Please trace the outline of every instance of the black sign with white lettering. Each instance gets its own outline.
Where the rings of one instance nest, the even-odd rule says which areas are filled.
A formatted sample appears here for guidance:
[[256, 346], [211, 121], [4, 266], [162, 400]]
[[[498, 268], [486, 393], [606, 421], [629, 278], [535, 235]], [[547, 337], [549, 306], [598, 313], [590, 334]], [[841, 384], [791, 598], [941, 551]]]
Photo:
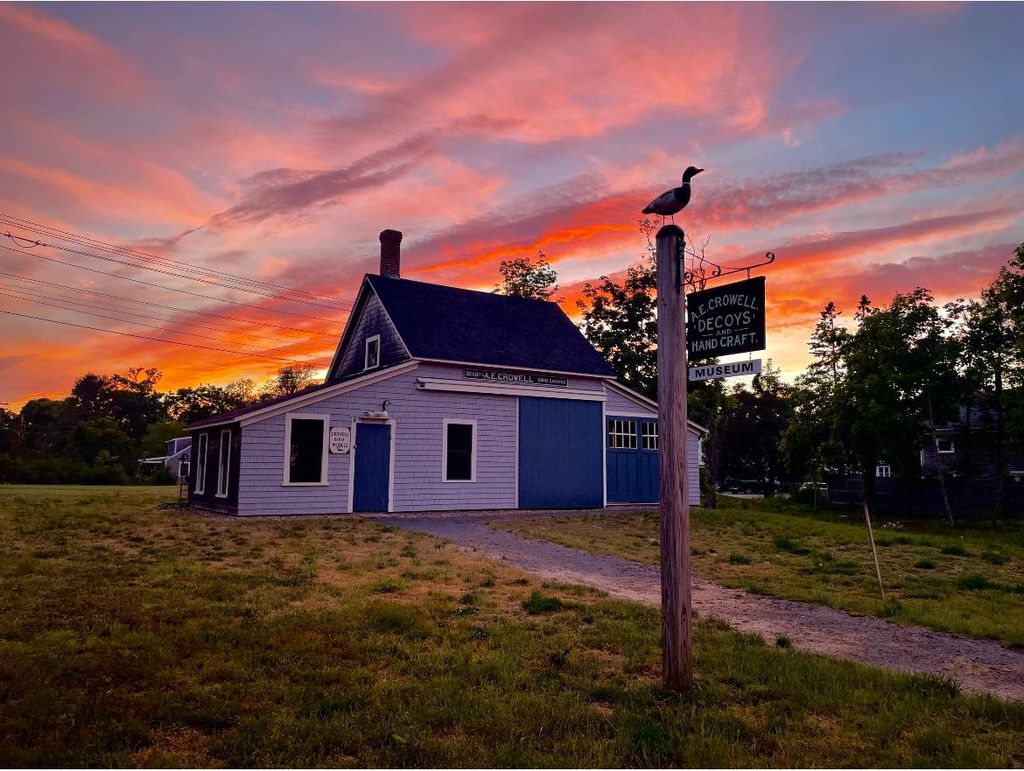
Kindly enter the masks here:
[[690, 359], [700, 359], [761, 350], [766, 347], [765, 277], [762, 276], [689, 294], [687, 298], [687, 349]]
[[517, 384], [560, 386], [568, 386], [567, 378], [538, 373], [520, 373], [483, 370], [465, 369], [464, 378], [468, 379]]

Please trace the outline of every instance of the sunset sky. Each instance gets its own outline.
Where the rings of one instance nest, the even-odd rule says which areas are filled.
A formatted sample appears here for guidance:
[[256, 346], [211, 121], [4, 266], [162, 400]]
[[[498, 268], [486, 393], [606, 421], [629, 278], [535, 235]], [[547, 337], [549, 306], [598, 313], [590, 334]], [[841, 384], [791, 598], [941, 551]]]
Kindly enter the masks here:
[[[976, 294], [1024, 238], [1024, 4], [315, 4], [79, 4], [0, 4], [3, 116], [0, 127], [0, 231], [76, 249], [85, 255], [0, 237], [0, 394], [14, 408], [32, 397], [65, 395], [79, 375], [154, 365], [164, 371], [163, 388], [268, 376], [288, 360], [327, 364], [363, 273], [377, 271], [380, 229], [403, 230], [403, 277], [491, 290], [500, 260], [543, 251], [557, 270], [570, 316], [583, 281], [620, 273], [646, 251], [639, 210], [692, 163], [707, 170], [695, 180], [693, 202], [677, 220], [693, 239], [711, 238], [706, 255], [731, 266], [773, 250], [779, 257], [767, 274], [769, 355], [791, 380], [807, 363], [807, 340], [823, 303], [834, 299], [848, 318], [861, 292], [879, 304], [921, 284], [943, 299]], [[29, 232], [12, 217], [138, 251], [122, 257]], [[41, 318], [225, 350], [212, 351], [50, 323]]]

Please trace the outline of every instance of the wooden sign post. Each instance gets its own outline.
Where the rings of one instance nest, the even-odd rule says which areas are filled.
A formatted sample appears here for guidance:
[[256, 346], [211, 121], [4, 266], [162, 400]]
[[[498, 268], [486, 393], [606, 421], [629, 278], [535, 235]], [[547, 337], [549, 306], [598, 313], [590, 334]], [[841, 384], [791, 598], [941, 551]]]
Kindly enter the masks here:
[[658, 330], [657, 362], [659, 417], [661, 592], [662, 622], [662, 661], [664, 686], [673, 691], [689, 691], [693, 685], [689, 513], [687, 454], [687, 380], [683, 274], [683, 249], [685, 236], [681, 228], [673, 224], [662, 227], [656, 235], [656, 259]]

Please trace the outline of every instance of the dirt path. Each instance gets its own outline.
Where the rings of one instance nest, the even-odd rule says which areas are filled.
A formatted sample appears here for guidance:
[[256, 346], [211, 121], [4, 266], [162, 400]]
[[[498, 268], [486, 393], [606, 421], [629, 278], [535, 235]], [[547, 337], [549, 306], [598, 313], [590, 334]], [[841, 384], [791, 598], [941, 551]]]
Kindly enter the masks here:
[[[887, 668], [947, 676], [958, 681], [966, 693], [986, 692], [1009, 700], [1024, 700], [1024, 652], [1013, 651], [996, 642], [937, 632], [925, 628], [893, 624], [874, 617], [856, 616], [831, 608], [755, 595], [697, 579], [693, 587], [693, 606], [698, 614], [721, 619], [740, 631], [758, 633], [773, 645], [779, 636], [788, 637], [796, 648]], [[475, 515], [421, 517], [397, 515], [380, 516], [394, 526], [438, 536], [463, 547], [502, 559], [545, 579], [597, 588], [612, 596], [651, 605], [660, 603], [660, 576], [657, 568], [617, 557], [592, 554], [550, 543], [529, 541], [512, 534], [490, 528], [486, 523], [495, 519], [518, 518], [515, 514]]]

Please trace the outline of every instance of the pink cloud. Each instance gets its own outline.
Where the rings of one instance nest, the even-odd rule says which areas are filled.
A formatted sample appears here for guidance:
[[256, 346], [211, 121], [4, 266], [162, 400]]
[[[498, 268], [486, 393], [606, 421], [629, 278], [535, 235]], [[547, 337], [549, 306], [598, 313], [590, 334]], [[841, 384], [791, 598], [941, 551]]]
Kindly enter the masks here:
[[[779, 83], [799, 58], [768, 44], [773, 18], [755, 5], [740, 9], [718, 5], [645, 5], [630, 13], [623, 5], [566, 5], [510, 5], [468, 18], [466, 10], [454, 6], [404, 7], [407, 33], [438, 46], [439, 63], [386, 88], [356, 89], [363, 96], [362, 108], [331, 120], [326, 127], [339, 143], [362, 138], [367, 134], [397, 133], [410, 124], [442, 126], [465, 115], [467, 108], [504, 126], [488, 134], [522, 142], [547, 142], [569, 138], [592, 137], [657, 116], [716, 117], [735, 132], [755, 131], [764, 121]], [[676, 37], [652, 35], [651, 29], [701, 29], [686, 39], [686, 66], [681, 66], [680, 44]], [[572, 29], [573, 46], [563, 46], [565, 29]]]
[[0, 62], [5, 72], [20, 74], [6, 84], [7, 88], [19, 91], [30, 88], [42, 81], [60, 84], [88, 81], [93, 92], [113, 99], [135, 98], [144, 93], [144, 81], [133, 61], [99, 39], [54, 16], [29, 5], [17, 3], [1, 3], [0, 8], [0, 30], [5, 26], [4, 44], [0, 49]]

